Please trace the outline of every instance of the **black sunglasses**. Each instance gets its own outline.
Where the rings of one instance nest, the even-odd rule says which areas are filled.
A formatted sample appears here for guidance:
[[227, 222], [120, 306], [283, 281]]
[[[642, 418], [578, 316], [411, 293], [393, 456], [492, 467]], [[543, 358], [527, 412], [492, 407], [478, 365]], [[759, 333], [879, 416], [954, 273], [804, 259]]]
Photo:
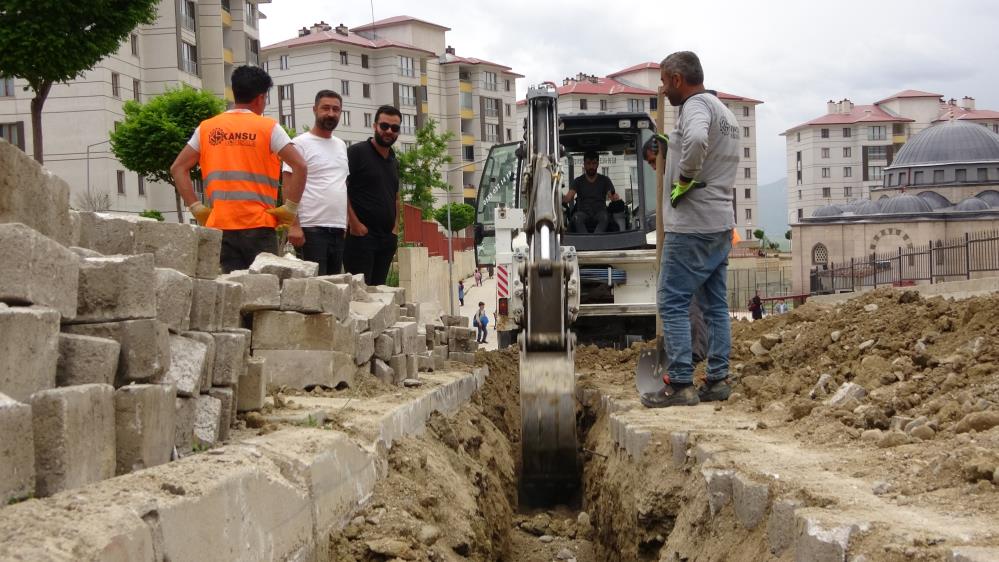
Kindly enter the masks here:
[[379, 122], [378, 125], [379, 129], [383, 131], [387, 131], [390, 129], [394, 132], [398, 133], [400, 130], [400, 125], [396, 124], [391, 124], [383, 122]]

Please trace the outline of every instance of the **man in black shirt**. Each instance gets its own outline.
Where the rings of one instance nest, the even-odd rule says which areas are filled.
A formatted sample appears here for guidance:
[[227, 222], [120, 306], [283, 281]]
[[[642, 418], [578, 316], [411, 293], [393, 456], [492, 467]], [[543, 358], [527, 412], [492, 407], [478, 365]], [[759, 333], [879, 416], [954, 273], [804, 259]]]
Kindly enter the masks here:
[[569, 203], [576, 199], [576, 205], [573, 217], [574, 229], [576, 233], [589, 233], [587, 223], [595, 223], [594, 233], [601, 233], [606, 232], [608, 217], [606, 200], [616, 201], [621, 198], [616, 194], [612, 181], [608, 177], [598, 173], [599, 161], [599, 154], [591, 150], [584, 155], [584, 174], [574, 179], [569, 190], [563, 197], [563, 203]]
[[348, 206], [348, 232], [344, 249], [344, 266], [349, 273], [365, 275], [365, 283], [372, 286], [385, 284], [389, 269], [397, 247], [397, 219], [401, 203], [399, 184], [399, 164], [391, 147], [398, 139], [401, 122], [401, 113], [396, 107], [385, 105], [377, 110], [374, 120], [374, 135], [365, 142], [350, 146], [347, 151], [349, 174], [347, 180]]

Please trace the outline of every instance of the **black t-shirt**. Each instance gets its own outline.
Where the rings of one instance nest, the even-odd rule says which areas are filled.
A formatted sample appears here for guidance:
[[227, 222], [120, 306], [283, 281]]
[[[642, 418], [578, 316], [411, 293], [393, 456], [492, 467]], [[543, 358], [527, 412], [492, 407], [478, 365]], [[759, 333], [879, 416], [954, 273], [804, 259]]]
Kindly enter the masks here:
[[388, 157], [384, 158], [375, 150], [370, 137], [367, 141], [351, 145], [347, 150], [349, 172], [347, 180], [347, 189], [349, 202], [359, 221], [365, 225], [370, 233], [381, 234], [390, 234], [396, 222], [397, 206], [397, 198], [399, 191], [399, 165], [393, 150], [389, 149]]
[[590, 182], [584, 174], [574, 179], [570, 187], [575, 193], [576, 208], [586, 213], [595, 213], [605, 209], [608, 193], [613, 193], [615, 190], [612, 182], [607, 176], [598, 173], [594, 181]]

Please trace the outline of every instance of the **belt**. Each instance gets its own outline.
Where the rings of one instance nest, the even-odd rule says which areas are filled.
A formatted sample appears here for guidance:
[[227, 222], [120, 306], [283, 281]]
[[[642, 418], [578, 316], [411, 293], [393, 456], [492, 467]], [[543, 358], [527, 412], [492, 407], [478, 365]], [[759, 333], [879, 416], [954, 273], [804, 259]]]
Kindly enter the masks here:
[[336, 227], [312, 226], [303, 226], [302, 229], [305, 230], [312, 230], [328, 232], [336, 234], [341, 234], [345, 232], [346, 228]]

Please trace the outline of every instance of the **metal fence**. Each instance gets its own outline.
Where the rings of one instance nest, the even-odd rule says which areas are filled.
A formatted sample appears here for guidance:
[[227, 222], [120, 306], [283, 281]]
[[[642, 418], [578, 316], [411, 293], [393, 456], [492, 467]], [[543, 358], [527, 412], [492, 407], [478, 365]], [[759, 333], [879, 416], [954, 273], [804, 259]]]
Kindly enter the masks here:
[[999, 230], [967, 233], [961, 238], [944, 241], [940, 240], [924, 246], [907, 248], [899, 247], [895, 252], [875, 253], [863, 258], [852, 258], [848, 263], [836, 264], [830, 263], [826, 269], [813, 269], [810, 276], [810, 293], [817, 294], [854, 291], [866, 287], [893, 286], [906, 286], [924, 282], [930, 283], [972, 278], [974, 273], [999, 271]]
[[787, 265], [777, 265], [773, 267], [769, 267], [749, 269], [728, 269], [728, 301], [730, 311], [741, 312], [746, 312], [750, 299], [758, 292], [763, 298], [787, 296], [791, 298], [792, 276], [792, 268]]

